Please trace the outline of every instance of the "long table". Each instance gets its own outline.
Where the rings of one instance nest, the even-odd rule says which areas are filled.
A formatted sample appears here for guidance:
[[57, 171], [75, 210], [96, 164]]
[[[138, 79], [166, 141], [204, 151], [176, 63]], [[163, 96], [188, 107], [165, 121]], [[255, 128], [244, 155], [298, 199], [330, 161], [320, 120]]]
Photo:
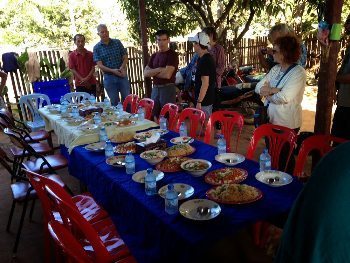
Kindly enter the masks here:
[[[248, 178], [243, 182], [249, 185], [255, 186], [263, 192], [263, 198], [251, 204], [239, 205], [220, 205], [222, 209], [221, 213], [217, 218], [205, 222], [193, 221], [185, 218], [180, 215], [168, 215], [164, 210], [164, 200], [159, 196], [146, 196], [143, 185], [135, 182], [125, 173], [125, 169], [110, 166], [105, 163], [104, 153], [89, 152], [79, 145], [71, 152], [69, 169], [71, 174], [85, 183], [94, 197], [109, 213], [116, 225], [119, 232], [138, 262], [196, 262], [197, 256], [217, 242], [224, 238], [234, 234], [240, 229], [259, 220], [268, 219], [280, 214], [287, 213], [291, 207], [296, 197], [302, 188], [302, 184], [295, 180], [290, 184], [282, 187], [271, 187], [256, 180], [255, 175], [258, 171], [258, 164], [250, 159], [236, 166], [248, 170]], [[157, 183], [157, 188], [170, 183], [185, 183], [194, 187], [195, 193], [191, 198], [206, 198], [205, 192], [212, 187], [204, 182], [204, 177], [194, 177], [184, 172], [165, 173], [165, 177]], [[216, 148], [196, 140], [192, 144], [197, 150], [189, 157], [206, 159], [212, 162], [213, 166], [209, 171], [224, 167], [224, 165], [215, 161], [214, 156], [218, 153]], [[136, 171], [143, 170], [152, 166], [135, 154], [136, 164]], [[172, 131], [163, 136], [167, 141], [179, 135]]]

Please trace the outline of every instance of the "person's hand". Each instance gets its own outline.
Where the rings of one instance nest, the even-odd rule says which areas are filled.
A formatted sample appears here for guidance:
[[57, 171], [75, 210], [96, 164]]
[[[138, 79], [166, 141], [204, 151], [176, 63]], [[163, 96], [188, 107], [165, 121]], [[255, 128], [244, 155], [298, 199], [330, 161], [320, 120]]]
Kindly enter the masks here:
[[269, 96], [271, 91], [271, 87], [269, 81], [266, 81], [263, 85], [260, 90], [260, 95], [263, 96]]
[[196, 106], [197, 109], [201, 109], [202, 108], [201, 103], [197, 103]]
[[121, 77], [126, 77], [127, 73], [126, 68], [122, 67], [119, 69], [119, 71], [121, 75]]
[[113, 74], [119, 77], [122, 77], [122, 73], [121, 73], [120, 69], [113, 69]]

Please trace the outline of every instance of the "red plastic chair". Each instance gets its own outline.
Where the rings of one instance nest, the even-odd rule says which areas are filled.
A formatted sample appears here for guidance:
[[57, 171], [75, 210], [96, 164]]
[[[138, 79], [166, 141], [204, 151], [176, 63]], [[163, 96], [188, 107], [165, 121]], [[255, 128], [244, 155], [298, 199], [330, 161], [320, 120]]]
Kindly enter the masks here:
[[[291, 129], [282, 126], [270, 124], [264, 124], [255, 129], [254, 133], [249, 145], [246, 156], [249, 159], [253, 159], [255, 150], [260, 139], [266, 136], [269, 146], [269, 153], [271, 157], [271, 168], [279, 170], [286, 170], [288, 166], [289, 161], [295, 146], [297, 138], [297, 134]], [[284, 169], [279, 166], [279, 160], [281, 151], [285, 144], [289, 144], [289, 150]]]
[[226, 140], [227, 145], [226, 149], [228, 153], [229, 152], [231, 151], [230, 139], [233, 132], [235, 125], [238, 128], [236, 140], [236, 146], [235, 150], [237, 151], [238, 141], [244, 124], [244, 120], [242, 115], [238, 112], [230, 111], [224, 110], [226, 111], [217, 111], [213, 113], [210, 117], [208, 122], [207, 125], [205, 133], [204, 142], [209, 144], [211, 139], [212, 129], [215, 128], [215, 123], [218, 122], [221, 124], [221, 129], [224, 136]]
[[293, 174], [298, 177], [301, 178], [305, 177], [304, 174], [304, 168], [306, 160], [309, 154], [313, 152], [317, 152], [319, 155], [319, 157], [321, 157], [327, 153], [332, 150], [332, 142], [338, 143], [342, 143], [347, 141], [346, 139], [335, 137], [331, 135], [312, 135], [303, 141], [297, 157], [296, 162], [295, 168]]
[[154, 107], [154, 101], [152, 99], [148, 98], [142, 98], [138, 103], [137, 109], [139, 107], [143, 107], [145, 112], [145, 119], [151, 120], [152, 116], [152, 112]]
[[199, 137], [200, 133], [199, 131], [198, 135], [199, 134], [197, 137], [197, 132], [199, 128], [202, 130], [205, 122], [205, 115], [204, 111], [194, 108], [185, 108], [180, 114], [178, 120], [177, 131], [179, 131], [179, 128], [182, 122], [183, 122], [187, 119], [189, 119], [190, 127], [190, 131], [189, 135], [194, 138], [195, 138]]
[[[27, 176], [29, 180], [31, 185], [35, 190], [41, 202], [43, 209], [44, 214], [45, 226], [47, 225], [49, 221], [55, 220], [62, 221], [59, 214], [55, 204], [48, 196], [46, 192], [45, 187], [49, 187], [54, 188], [56, 193], [71, 206], [75, 208], [88, 222], [93, 223], [99, 222], [104, 219], [108, 218], [108, 213], [97, 204], [93, 198], [89, 195], [84, 194], [73, 196], [69, 195], [67, 191], [63, 187], [63, 186], [51, 179], [33, 172], [25, 170]], [[45, 233], [45, 245], [49, 245], [47, 229], [45, 228], [44, 235]], [[45, 249], [47, 260], [49, 257], [49, 246]]]
[[111, 220], [107, 220], [111, 223], [106, 224], [106, 219], [93, 224], [87, 221], [76, 208], [61, 198], [60, 197], [55, 186], [46, 186], [45, 190], [52, 201], [54, 201], [63, 221], [65, 227], [72, 232], [76, 234], [77, 239], [93, 262], [101, 263], [104, 262], [114, 262], [120, 260], [127, 260], [124, 262], [136, 262], [134, 258], [130, 254], [128, 249], [124, 242], [119, 236], [116, 229]]
[[160, 114], [161, 116], [168, 117], [168, 129], [173, 131], [176, 129], [178, 112], [179, 109], [177, 105], [176, 104], [168, 103], [162, 107]]
[[129, 94], [125, 99], [123, 103], [123, 110], [126, 111], [127, 111], [128, 107], [128, 105], [130, 105], [129, 108], [132, 114], [136, 113], [137, 109], [138, 97], [136, 94]]

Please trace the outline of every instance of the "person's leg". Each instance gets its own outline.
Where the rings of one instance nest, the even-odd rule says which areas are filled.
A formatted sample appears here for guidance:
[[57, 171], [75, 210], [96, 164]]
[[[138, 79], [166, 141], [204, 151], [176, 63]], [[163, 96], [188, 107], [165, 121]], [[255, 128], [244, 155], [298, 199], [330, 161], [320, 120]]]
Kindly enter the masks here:
[[159, 89], [159, 94], [160, 108], [162, 108], [165, 104], [170, 103], [176, 104], [176, 86], [174, 85], [167, 85]]
[[333, 123], [331, 133], [334, 136], [341, 138], [348, 139], [350, 140], [350, 121], [348, 115], [349, 117], [350, 111], [350, 107], [347, 107], [337, 106], [333, 119]]
[[[130, 93], [130, 84], [127, 76], [123, 78], [118, 78], [117, 83], [118, 81], [118, 89], [121, 95], [121, 101], [123, 102], [125, 99]], [[119, 95], [118, 97], [118, 103], [119, 101]]]
[[154, 102], [153, 114], [153, 118], [158, 118], [160, 113], [161, 108], [160, 108], [159, 91], [160, 88], [156, 87], [153, 87], [152, 90], [151, 94], [151, 98]]
[[116, 106], [118, 104], [119, 100], [119, 95], [117, 91], [117, 80], [116, 82], [117, 77], [112, 75], [105, 74], [104, 77], [104, 87], [107, 93], [110, 100], [112, 106]]
[[76, 86], [76, 91], [79, 92], [85, 92], [91, 94], [89, 95], [94, 95], [96, 98], [96, 85], [92, 85], [91, 88], [92, 89], [87, 89], [86, 87], [80, 86]]

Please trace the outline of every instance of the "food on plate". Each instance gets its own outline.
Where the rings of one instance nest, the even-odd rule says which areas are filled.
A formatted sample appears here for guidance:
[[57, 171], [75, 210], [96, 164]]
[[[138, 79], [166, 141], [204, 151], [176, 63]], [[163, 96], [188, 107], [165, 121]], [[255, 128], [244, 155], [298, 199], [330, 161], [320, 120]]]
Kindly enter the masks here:
[[141, 154], [141, 157], [144, 159], [153, 159], [162, 158], [166, 156], [166, 152], [161, 150], [149, 150], [151, 151], [146, 151]]
[[129, 151], [132, 151], [130, 152], [135, 153], [136, 151], [136, 144], [133, 142], [127, 142], [129, 143], [120, 144], [116, 146], [115, 147], [115, 152], [117, 153], [121, 153], [125, 154]]
[[212, 171], [205, 176], [205, 181], [210, 184], [215, 185], [228, 184], [237, 183], [241, 182], [246, 179], [248, 174], [246, 170], [238, 168], [235, 168], [227, 167], [225, 168], [224, 168]]
[[177, 144], [179, 145], [175, 145], [168, 148], [166, 150], [168, 154], [168, 157], [173, 157], [186, 156], [192, 154], [195, 150], [195, 148], [194, 148], [188, 144]]
[[218, 202], [230, 203], [235, 204], [240, 204], [252, 202], [257, 200], [262, 197], [262, 193], [257, 188], [244, 184], [224, 184], [211, 189], [207, 193], [208, 198]]
[[112, 156], [106, 159], [106, 163], [113, 166], [120, 167], [124, 166], [125, 164], [125, 155], [119, 155], [117, 156]]
[[135, 123], [136, 122], [129, 119], [122, 119], [115, 122], [115, 123], [118, 127], [122, 127], [129, 126], [135, 124]]
[[125, 132], [120, 132], [116, 134], [112, 135], [111, 139], [110, 137], [111, 142], [117, 143], [128, 142], [132, 140], [133, 140], [134, 136], [135, 133], [127, 131]]
[[182, 170], [181, 167], [181, 163], [190, 159], [191, 158], [185, 157], [172, 157], [161, 162], [156, 165], [156, 169], [165, 172], [177, 172]]
[[198, 160], [192, 160], [183, 165], [183, 167], [185, 170], [192, 171], [200, 171], [205, 170], [209, 168], [209, 164], [206, 162]]
[[141, 141], [145, 141], [148, 137], [149, 139], [153, 134], [153, 132], [149, 131], [145, 131], [147, 132], [143, 132], [135, 134], [134, 138], [137, 140]]

